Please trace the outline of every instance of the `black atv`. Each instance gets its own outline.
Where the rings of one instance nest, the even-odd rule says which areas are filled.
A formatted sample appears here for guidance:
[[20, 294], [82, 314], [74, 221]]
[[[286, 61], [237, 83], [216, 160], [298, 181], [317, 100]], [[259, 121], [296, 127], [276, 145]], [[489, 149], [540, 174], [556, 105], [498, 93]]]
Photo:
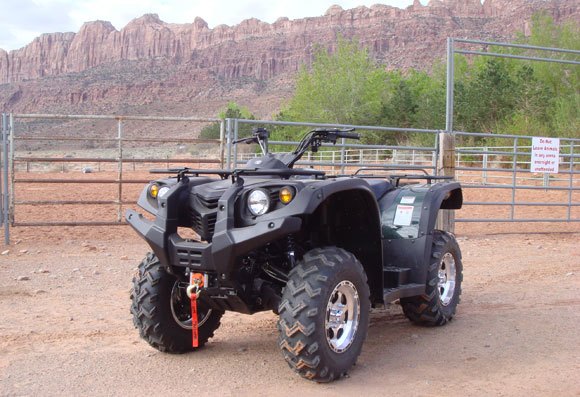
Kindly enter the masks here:
[[[351, 129], [316, 129], [307, 133], [293, 153], [273, 154], [268, 152], [268, 131], [259, 129], [250, 137], [239, 141], [261, 144], [263, 156], [250, 160], [245, 167], [231, 171], [183, 169], [152, 171], [177, 174], [171, 178], [151, 182], [141, 194], [138, 204], [155, 218], [149, 220], [131, 209], [125, 214], [128, 222], [153, 249], [143, 260], [133, 281], [131, 313], [142, 338], [158, 350], [170, 353], [188, 352], [204, 345], [219, 326], [222, 315], [228, 310], [249, 314], [271, 309], [278, 315], [278, 344], [289, 365], [303, 377], [319, 382], [328, 382], [343, 376], [357, 360], [367, 333], [370, 308], [399, 300], [405, 314], [414, 323], [430, 326], [446, 324], [454, 316], [461, 292], [462, 266], [460, 250], [453, 234], [434, 229], [439, 209], [459, 209], [462, 204], [462, 190], [458, 183], [426, 174], [395, 173], [386, 167], [362, 168], [352, 175], [330, 176], [319, 170], [292, 168], [308, 149], [315, 151], [324, 143], [335, 143], [340, 138], [360, 139]], [[196, 238], [181, 238], [179, 228], [194, 230]]]

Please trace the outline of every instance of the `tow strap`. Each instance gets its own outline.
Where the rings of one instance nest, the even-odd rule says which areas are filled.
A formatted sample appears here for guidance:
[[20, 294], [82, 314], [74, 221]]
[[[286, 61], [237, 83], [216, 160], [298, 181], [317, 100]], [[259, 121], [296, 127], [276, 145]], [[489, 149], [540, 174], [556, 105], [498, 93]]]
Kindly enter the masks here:
[[191, 296], [191, 314], [192, 336], [192, 347], [197, 348], [199, 345], [198, 328], [198, 324], [197, 301], [197, 293], [193, 293]]
[[191, 302], [192, 343], [192, 347], [195, 348], [199, 347], [199, 340], [198, 319], [197, 300], [199, 296], [201, 289], [204, 285], [204, 275], [201, 273], [191, 273], [190, 278], [190, 284], [187, 289], [187, 294], [189, 295]]

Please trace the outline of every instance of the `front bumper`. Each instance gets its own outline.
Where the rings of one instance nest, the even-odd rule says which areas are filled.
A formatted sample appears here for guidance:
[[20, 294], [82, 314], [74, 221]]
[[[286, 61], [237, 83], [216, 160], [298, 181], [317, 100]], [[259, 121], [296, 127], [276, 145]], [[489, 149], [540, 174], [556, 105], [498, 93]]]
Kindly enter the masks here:
[[302, 221], [299, 217], [289, 217], [259, 222], [255, 225], [241, 228], [234, 228], [227, 230], [215, 230], [212, 243], [204, 243], [181, 238], [177, 232], [176, 228], [167, 228], [167, 224], [171, 224], [175, 222], [161, 222], [159, 218], [154, 221], [150, 221], [134, 210], [126, 210], [126, 221], [144, 238], [164, 266], [171, 266], [189, 268], [195, 271], [205, 272], [210, 271], [217, 272], [222, 281], [229, 278], [237, 258], [270, 242], [277, 240], [300, 230]]

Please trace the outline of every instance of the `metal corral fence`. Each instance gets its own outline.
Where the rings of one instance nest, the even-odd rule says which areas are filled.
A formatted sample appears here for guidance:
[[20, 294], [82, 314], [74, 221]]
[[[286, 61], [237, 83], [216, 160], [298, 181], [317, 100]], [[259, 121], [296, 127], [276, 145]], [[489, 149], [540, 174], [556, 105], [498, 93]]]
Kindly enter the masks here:
[[[412, 134], [426, 136], [424, 145], [384, 145], [362, 144], [352, 140], [342, 139], [334, 145], [330, 144], [323, 144], [321, 149], [316, 153], [308, 153], [296, 164], [303, 166], [323, 168], [341, 174], [347, 173], [349, 167], [367, 167], [379, 165], [388, 165], [394, 168], [401, 167], [408, 169], [426, 169], [437, 175], [437, 156], [439, 152], [438, 139], [439, 130], [369, 126], [314, 123], [233, 119], [227, 125], [228, 146], [226, 164], [229, 169], [245, 164], [247, 160], [259, 154], [255, 152], [242, 152], [238, 145], [230, 145], [229, 143], [238, 139], [239, 135], [240, 125], [247, 124], [255, 126], [265, 126], [270, 129], [285, 128], [291, 128], [296, 136], [301, 136], [307, 131], [317, 128], [354, 128], [363, 136], [370, 133], [384, 137], [392, 136], [394, 142], [394, 134]], [[299, 142], [295, 141], [270, 141], [270, 146], [277, 148], [273, 152], [285, 152], [293, 150]]]
[[[531, 137], [460, 132], [449, 135], [436, 130], [307, 123], [298, 123], [232, 119], [221, 120], [183, 117], [145, 117], [46, 115], [3, 115], [2, 215], [6, 237], [10, 226], [94, 226], [123, 224], [123, 207], [134, 205], [142, 185], [153, 179], [148, 174], [149, 169], [189, 166], [199, 168], [234, 168], [242, 166], [250, 158], [256, 156], [255, 147], [233, 144], [239, 137], [240, 125], [265, 126], [271, 130], [291, 128], [297, 137], [314, 128], [327, 127], [347, 128], [354, 127], [364, 138], [366, 134], [381, 135], [382, 140], [394, 134], [407, 134], [409, 142], [424, 142], [405, 146], [389, 145], [369, 145], [345, 139], [335, 145], [325, 145], [317, 152], [304, 157], [298, 166], [324, 169], [330, 174], [351, 174], [361, 167], [386, 166], [393, 169], [402, 168], [410, 171], [423, 169], [433, 174], [455, 175], [462, 183], [466, 191], [466, 207], [484, 208], [484, 216], [458, 218], [456, 222], [580, 222], [580, 216], [573, 210], [580, 208], [580, 139], [561, 139], [560, 168], [558, 175], [530, 173]], [[107, 207], [100, 216], [114, 219], [84, 221], [62, 217], [29, 221], [19, 220], [18, 209], [49, 208], [60, 207], [98, 206]], [[191, 123], [220, 123], [220, 140], [192, 139]], [[518, 208], [559, 208], [565, 211], [557, 216], [544, 216], [540, 213], [523, 217], [518, 214]], [[506, 143], [498, 147], [461, 147], [460, 142], [489, 137]], [[158, 127], [147, 126], [142, 123], [183, 123], [174, 133], [156, 137]], [[85, 129], [80, 137], [77, 129], [95, 121], [109, 123], [109, 136]], [[298, 143], [289, 141], [270, 141], [273, 151], [290, 151]], [[42, 199], [32, 199], [22, 188], [38, 190], [47, 185], [51, 187]], [[490, 190], [485, 200], [469, 200], [471, 190]], [[80, 197], [75, 191], [75, 186], [88, 184], [94, 187]], [[440, 146], [444, 135], [450, 136], [458, 148]], [[500, 216], [488, 216], [486, 208], [507, 208]], [[532, 200], [519, 197], [520, 191], [538, 193]], [[443, 152], [452, 155], [452, 161], [444, 166], [441, 161]], [[550, 193], [557, 193], [558, 198], [542, 199]], [[89, 127], [103, 131], [102, 124]], [[62, 135], [51, 133], [56, 128]], [[41, 211], [42, 216], [47, 216], [49, 211]], [[72, 197], [62, 194], [72, 191]]]
[[[136, 196], [129, 198], [124, 193], [128, 185], [142, 185], [149, 182], [148, 170], [152, 168], [164, 168], [196, 165], [206, 168], [222, 167], [224, 155], [224, 121], [219, 119], [188, 117], [151, 117], [83, 115], [2, 114], [2, 182], [0, 190], [2, 197], [1, 215], [7, 242], [9, 226], [103, 226], [124, 224], [123, 215], [124, 207], [135, 204]], [[109, 212], [114, 211], [114, 217], [107, 220], [80, 220], [75, 217], [66, 218], [67, 211], [62, 210], [74, 206], [107, 206]], [[40, 208], [45, 210], [56, 207], [63, 216], [45, 220], [22, 221], [17, 217], [18, 209]], [[192, 126], [201, 123], [220, 123], [220, 140], [195, 139], [191, 137], [196, 135]], [[19, 196], [17, 186], [35, 186], [48, 185], [52, 188], [34, 187], [47, 193], [42, 200], [31, 199], [24, 193]], [[87, 184], [93, 186], [96, 193], [91, 197], [79, 197], [73, 194], [60, 199], [65, 191], [75, 191], [75, 186]], [[190, 153], [191, 145], [208, 147], [205, 152]], [[173, 134], [167, 134], [166, 130], [173, 130]], [[173, 128], [168, 128], [168, 124], [173, 124]]]
[[[580, 222], [580, 148], [580, 139], [560, 138], [560, 150], [558, 158], [559, 169], [557, 174], [531, 172], [532, 142], [533, 136], [524, 136], [455, 132], [456, 141], [465, 138], [490, 138], [511, 142], [511, 146], [487, 147], [478, 148], [470, 147], [456, 149], [457, 163], [455, 168], [457, 179], [463, 182], [464, 190], [483, 189], [491, 192], [485, 196], [487, 200], [465, 202], [464, 206], [497, 207], [507, 208], [509, 212], [501, 217], [470, 218], [456, 219], [456, 222]], [[526, 207], [535, 209], [533, 213], [526, 211], [526, 215], [519, 215], [517, 211]], [[527, 196], [527, 199], [520, 199], [518, 195]], [[541, 212], [541, 208], [551, 210]]]
[[[455, 54], [511, 59], [523, 61], [543, 62], [576, 66], [580, 66], [580, 51], [569, 49], [452, 38], [448, 38], [447, 45], [446, 121], [446, 132], [453, 135], [456, 141], [492, 138], [495, 142], [505, 141], [507, 148], [502, 144], [495, 148], [464, 148], [456, 150], [456, 157], [475, 160], [472, 164], [455, 166], [461, 178], [481, 171], [483, 180], [479, 182], [473, 181], [464, 184], [466, 189], [489, 189], [493, 200], [467, 201], [464, 205], [488, 208], [495, 207], [509, 208], [509, 213], [499, 217], [480, 217], [456, 219], [457, 222], [579, 222], [580, 215], [573, 213], [580, 205], [576, 196], [580, 188], [578, 178], [579, 153], [580, 139], [560, 138], [560, 170], [556, 176], [547, 173], [541, 174], [542, 182], [541, 187], [534, 183], [537, 176], [529, 175], [532, 137], [462, 132], [456, 132], [453, 125], [454, 117]], [[546, 217], [546, 211], [537, 210], [533, 217], [527, 211], [525, 216], [519, 216], [518, 209], [525, 208], [550, 208]], [[536, 192], [533, 201], [518, 198], [518, 192]], [[566, 213], [558, 212], [557, 208], [564, 209]], [[490, 173], [495, 173], [490, 181]]]
[[[3, 119], [2, 199], [2, 219], [7, 237], [9, 226], [103, 226], [124, 224], [123, 215], [125, 207], [134, 205], [143, 185], [154, 179], [148, 172], [152, 168], [167, 168], [188, 166], [195, 168], [238, 168], [257, 153], [252, 146], [232, 144], [238, 138], [240, 125], [265, 125], [269, 128], [295, 128], [298, 136], [313, 128], [328, 127], [350, 127], [341, 125], [309, 123], [294, 123], [230, 119], [223, 120], [187, 117], [145, 117], [70, 115], [6, 114]], [[305, 156], [300, 166], [324, 169], [333, 174], [343, 174], [359, 167], [387, 164], [395, 168], [424, 169], [437, 174], [438, 130], [405, 129], [370, 126], [354, 126], [360, 132], [384, 135], [395, 134], [418, 134], [426, 136], [427, 146], [366, 145], [344, 140], [336, 144], [332, 153], [326, 145], [318, 153]], [[172, 133], [165, 132], [172, 123], [198, 124], [203, 123], [220, 123], [220, 140], [193, 139], [194, 134], [190, 127], [173, 129]], [[78, 213], [84, 214], [87, 208], [96, 206], [103, 209], [96, 211], [100, 220], [79, 218]], [[271, 141], [272, 148], [290, 151], [298, 142]], [[164, 124], [156, 127], [147, 126], [143, 123]], [[369, 159], [368, 153], [373, 153], [373, 158]], [[36, 219], [31, 213], [36, 210]]]
[[[453, 175], [466, 188], [464, 207], [480, 210], [470, 212], [484, 214], [479, 216], [457, 218], [454, 222], [580, 222], [580, 207], [580, 139], [560, 138], [559, 174], [537, 173], [530, 172], [533, 136], [524, 136], [461, 132], [455, 132], [451, 135], [453, 143], [453, 167], [447, 170], [447, 175]], [[443, 131], [323, 124], [272, 122], [249, 120], [236, 120], [234, 126], [234, 140], [238, 135], [238, 125], [243, 123], [266, 124], [274, 128], [287, 126], [356, 128], [361, 135], [371, 132], [385, 135], [398, 133], [432, 135], [432, 146], [410, 146], [364, 145], [343, 141], [332, 150], [322, 150], [304, 157], [299, 165], [322, 168], [340, 174], [347, 174], [358, 167], [386, 166], [394, 168], [424, 169], [436, 174], [441, 173], [443, 166], [439, 160], [441, 152], [439, 135], [444, 135]], [[461, 147], [462, 141], [490, 138], [507, 145], [496, 147]], [[240, 153], [234, 150], [232, 163], [236, 166], [242, 165], [249, 159], [258, 155], [254, 152]], [[490, 192], [478, 195], [486, 199], [470, 200], [471, 191], [480, 189]], [[271, 142], [272, 145], [284, 145], [286, 151], [295, 146], [298, 142]], [[489, 208], [506, 209], [490, 214]], [[551, 211], [535, 211], [541, 208], [555, 210]]]

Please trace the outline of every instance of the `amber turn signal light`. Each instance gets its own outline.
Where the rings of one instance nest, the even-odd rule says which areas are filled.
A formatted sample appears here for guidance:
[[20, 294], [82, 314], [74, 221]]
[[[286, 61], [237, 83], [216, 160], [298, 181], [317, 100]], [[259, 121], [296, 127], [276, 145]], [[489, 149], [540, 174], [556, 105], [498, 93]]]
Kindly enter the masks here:
[[290, 187], [286, 186], [288, 187], [283, 187], [279, 192], [279, 197], [280, 201], [284, 204], [288, 204], [289, 203], [293, 200], [294, 196], [295, 193], [294, 188]]
[[157, 198], [159, 191], [159, 186], [156, 184], [151, 184], [149, 188], [149, 195], [153, 198]]

